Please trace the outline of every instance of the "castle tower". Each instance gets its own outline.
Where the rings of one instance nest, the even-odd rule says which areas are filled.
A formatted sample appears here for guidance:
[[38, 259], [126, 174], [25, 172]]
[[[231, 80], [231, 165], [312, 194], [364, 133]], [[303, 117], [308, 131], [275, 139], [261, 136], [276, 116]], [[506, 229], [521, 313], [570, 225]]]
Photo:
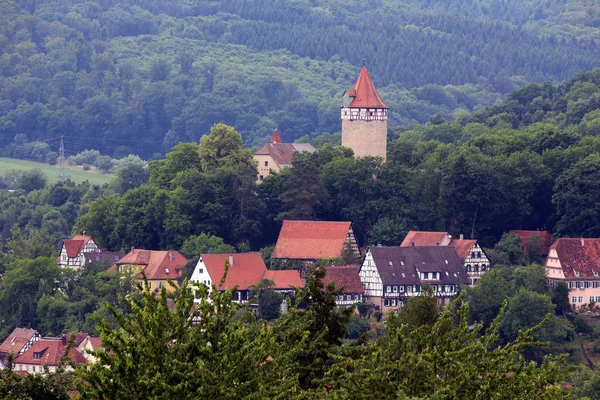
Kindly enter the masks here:
[[367, 68], [363, 65], [353, 89], [346, 90], [343, 96], [343, 103], [341, 107], [342, 131], [342, 146], [352, 148], [356, 157], [374, 156], [386, 159], [387, 141], [387, 129], [388, 107], [382, 102], [372, 81]]

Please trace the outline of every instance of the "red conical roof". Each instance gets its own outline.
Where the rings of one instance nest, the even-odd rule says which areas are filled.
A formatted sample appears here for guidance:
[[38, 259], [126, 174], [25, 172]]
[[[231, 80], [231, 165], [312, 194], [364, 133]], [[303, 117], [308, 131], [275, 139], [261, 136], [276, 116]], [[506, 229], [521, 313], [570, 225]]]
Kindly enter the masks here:
[[381, 100], [373, 83], [366, 67], [363, 65], [353, 89], [347, 90], [348, 95], [354, 97], [354, 98], [348, 107], [353, 108], [388, 108]]
[[282, 140], [279, 133], [277, 129], [275, 129], [271, 139], [270, 142], [272, 144], [278, 144], [282, 143]]

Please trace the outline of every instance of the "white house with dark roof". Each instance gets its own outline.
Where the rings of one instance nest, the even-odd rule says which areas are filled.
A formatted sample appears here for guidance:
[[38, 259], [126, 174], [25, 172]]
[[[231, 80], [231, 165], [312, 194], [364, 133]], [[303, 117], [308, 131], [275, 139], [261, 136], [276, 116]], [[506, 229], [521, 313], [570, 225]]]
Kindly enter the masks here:
[[75, 269], [81, 268], [85, 263], [85, 253], [100, 253], [101, 250], [92, 237], [83, 232], [81, 233], [83, 234], [74, 236], [72, 239], [64, 240], [59, 257], [57, 259], [56, 263], [61, 267], [65, 267]]
[[414, 247], [371, 247], [367, 253], [359, 274], [368, 301], [380, 307], [383, 311], [396, 310], [400, 307], [411, 297], [420, 295], [422, 285], [427, 284], [432, 286], [435, 295], [442, 304], [447, 304], [458, 294], [460, 285], [466, 285], [470, 282], [455, 248], [450, 246], [416, 246]]

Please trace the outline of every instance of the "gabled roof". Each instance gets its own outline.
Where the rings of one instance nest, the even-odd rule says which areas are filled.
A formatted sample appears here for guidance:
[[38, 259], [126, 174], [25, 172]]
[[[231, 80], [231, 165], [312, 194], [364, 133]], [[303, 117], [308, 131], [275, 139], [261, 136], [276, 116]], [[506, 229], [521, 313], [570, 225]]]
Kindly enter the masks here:
[[382, 108], [386, 109], [388, 108], [379, 96], [366, 67], [364, 65], [360, 71], [359, 75], [353, 89], [347, 90], [346, 92], [349, 96], [354, 97], [348, 107], [353, 108]]
[[418, 272], [440, 272], [440, 280], [430, 283], [443, 284], [468, 284], [468, 278], [455, 248], [448, 246], [412, 246], [410, 247], [371, 247], [370, 250], [377, 269], [384, 285], [415, 285], [422, 284]]
[[552, 236], [549, 232], [545, 231], [518, 230], [517, 230], [513, 230], [509, 232], [514, 232], [520, 238], [525, 254], [528, 254], [528, 251], [526, 247], [526, 244], [531, 237], [536, 236], [541, 237], [542, 241], [541, 256], [545, 257], [548, 255], [551, 244], [552, 246], [553, 240]]
[[307, 143], [267, 143], [254, 153], [256, 155], [270, 155], [274, 162], [281, 168], [292, 165], [293, 152], [302, 152], [304, 151], [312, 153], [317, 151], [311, 144]]
[[[60, 338], [42, 338], [34, 344], [26, 351], [15, 359], [15, 363], [21, 363], [37, 365], [41, 365], [56, 366], [65, 352], [66, 347]], [[78, 352], [75, 348], [71, 348], [68, 354], [72, 361], [77, 364], [85, 363], [86, 361], [85, 357]]]
[[71, 239], [63, 240], [63, 244], [68, 257], [73, 258], [77, 257], [79, 253], [83, 250], [86, 245], [92, 238], [91, 236], [84, 234], [76, 235]]
[[37, 332], [36, 330], [32, 329], [20, 328], [16, 328], [11, 333], [4, 341], [0, 346], [0, 353], [7, 353], [18, 354], [26, 344]]
[[325, 221], [306, 221], [284, 220], [272, 257], [277, 258], [304, 259], [315, 259], [340, 257], [351, 225], [348, 221], [337, 222]]
[[403, 241], [400, 246], [402, 247], [415, 246], [434, 246], [441, 245], [444, 239], [448, 236], [448, 232], [441, 232], [419, 231], [409, 231], [407, 235]]
[[462, 259], [468, 258], [473, 248], [477, 243], [477, 241], [473, 239], [452, 239], [448, 245], [456, 248], [458, 256]]
[[278, 144], [283, 143], [279, 133], [277, 129], [275, 129], [273, 134], [269, 143], [274, 144]]
[[326, 268], [326, 274], [322, 281], [324, 285], [328, 285], [333, 282], [335, 286], [338, 290], [342, 288], [344, 293], [364, 293], [365, 291], [361, 282], [359, 272], [359, 266], [331, 266]]
[[594, 272], [600, 274], [600, 238], [560, 238], [551, 247], [551, 249], [556, 249], [557, 255], [560, 261], [565, 278], [587, 278], [598, 279]]
[[[212, 280], [219, 290], [229, 289], [237, 286], [239, 290], [246, 290], [251, 286], [258, 284], [263, 278], [266, 271], [266, 267], [258, 251], [249, 253], [221, 254], [200, 254], [202, 259]], [[230, 264], [227, 272], [227, 276], [223, 285], [219, 285], [225, 271], [225, 264], [228, 259]]]
[[[163, 251], [157, 250], [133, 249], [116, 263], [116, 265], [134, 265], [143, 266], [143, 270], [148, 280], [164, 280], [168, 278], [175, 280], [181, 274], [181, 270], [188, 261], [182, 254], [177, 251], [167, 250]], [[140, 274], [137, 278], [141, 278]]]

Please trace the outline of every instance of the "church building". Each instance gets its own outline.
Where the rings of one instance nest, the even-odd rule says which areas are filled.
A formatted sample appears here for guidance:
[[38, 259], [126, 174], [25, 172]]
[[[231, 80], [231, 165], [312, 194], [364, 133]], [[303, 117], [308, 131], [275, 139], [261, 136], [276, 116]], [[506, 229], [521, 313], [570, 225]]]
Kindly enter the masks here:
[[367, 156], [380, 157], [385, 161], [387, 148], [387, 129], [388, 109], [379, 96], [366, 67], [363, 65], [353, 89], [346, 90], [343, 96], [343, 103], [341, 107], [342, 131], [342, 146], [350, 148], [354, 151], [355, 157], [363, 157]]

